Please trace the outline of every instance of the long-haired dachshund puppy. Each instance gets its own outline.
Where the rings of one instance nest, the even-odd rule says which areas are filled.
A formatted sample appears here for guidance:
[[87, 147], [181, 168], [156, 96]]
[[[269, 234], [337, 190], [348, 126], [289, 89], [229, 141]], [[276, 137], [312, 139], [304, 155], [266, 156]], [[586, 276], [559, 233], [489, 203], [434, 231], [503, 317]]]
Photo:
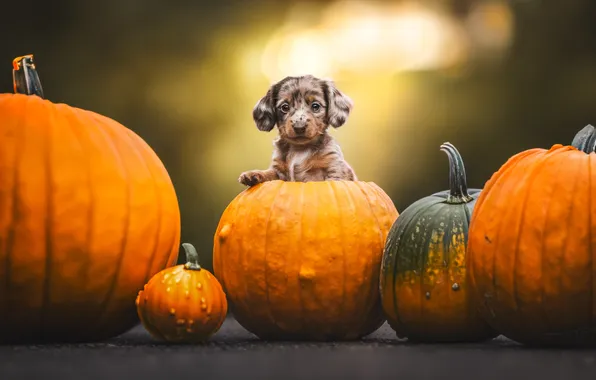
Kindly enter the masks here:
[[299, 182], [334, 180], [357, 180], [355, 173], [345, 160], [338, 144], [327, 132], [329, 126], [337, 128], [345, 123], [353, 106], [351, 99], [339, 91], [332, 81], [319, 79], [313, 76], [308, 75], [297, 77], [287, 77], [271, 86], [265, 96], [259, 100], [253, 110], [253, 118], [259, 130], [269, 132], [276, 126], [280, 136], [274, 140], [274, 150], [270, 167], [265, 170], [253, 170], [242, 173], [239, 178], [239, 182], [247, 186], [252, 186], [266, 181], [279, 180]]

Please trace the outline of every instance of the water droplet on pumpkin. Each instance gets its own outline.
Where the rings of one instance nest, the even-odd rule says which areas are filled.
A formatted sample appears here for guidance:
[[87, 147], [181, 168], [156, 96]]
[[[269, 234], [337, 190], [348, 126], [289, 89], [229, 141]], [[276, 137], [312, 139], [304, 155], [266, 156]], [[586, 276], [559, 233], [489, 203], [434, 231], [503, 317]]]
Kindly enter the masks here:
[[173, 308], [170, 309], [170, 314], [173, 315], [175, 315], [176, 310]]
[[189, 318], [188, 323], [189, 325], [193, 325], [194, 324], [194, 320], [190, 319]]
[[430, 292], [426, 292], [425, 297], [427, 298], [425, 299], [430, 299], [431, 295]]
[[180, 326], [184, 325], [186, 321], [183, 319], [178, 319], [176, 322], [176, 324]]
[[203, 303], [203, 305], [206, 301], [207, 300], [203, 297], [201, 297], [201, 301], [200, 299], [201, 303]]
[[170, 292], [171, 290], [171, 288], [169, 287], [167, 287], [166, 292]]
[[197, 283], [196, 287], [198, 288], [196, 289], [202, 289], [202, 284], [201, 283]]
[[186, 290], [185, 293], [185, 295], [187, 299], [190, 298], [190, 294], [189, 290]]
[[452, 290], [456, 291], [459, 290], [460, 287], [458, 283], [454, 283], [452, 286]]
[[165, 273], [163, 276], [163, 279], [168, 279], [170, 275], [169, 273]]
[[206, 310], [207, 309], [207, 305], [206, 304], [202, 304], [201, 307], [202, 310]]
[[138, 296], [135, 301], [135, 304], [137, 307], [140, 303], [140, 299]]
[[181, 280], [180, 278], [177, 278], [175, 282], [177, 283], [175, 284], [179, 284]]

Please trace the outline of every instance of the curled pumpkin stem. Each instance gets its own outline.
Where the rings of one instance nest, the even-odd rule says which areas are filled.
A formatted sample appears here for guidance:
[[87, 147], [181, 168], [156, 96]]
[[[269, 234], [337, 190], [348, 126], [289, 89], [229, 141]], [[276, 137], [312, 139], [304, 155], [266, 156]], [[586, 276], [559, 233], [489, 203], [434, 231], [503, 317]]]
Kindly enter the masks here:
[[577, 149], [582, 151], [587, 154], [589, 154], [596, 151], [596, 129], [591, 125], [587, 125], [575, 135], [571, 145]]
[[200, 270], [202, 269], [199, 263], [199, 256], [195, 248], [192, 244], [188, 243], [183, 243], [182, 246], [184, 248], [187, 262], [184, 266], [185, 269], [192, 270]]
[[32, 95], [36, 95], [42, 98], [44, 97], [42, 86], [33, 60], [33, 54], [18, 57], [13, 60], [13, 80], [14, 92], [18, 94]]
[[465, 203], [474, 199], [468, 194], [467, 187], [467, 180], [463, 160], [457, 149], [450, 142], [445, 142], [440, 146], [440, 150], [446, 153], [448, 157], [450, 165], [449, 178], [450, 188], [450, 192], [447, 198], [447, 203]]

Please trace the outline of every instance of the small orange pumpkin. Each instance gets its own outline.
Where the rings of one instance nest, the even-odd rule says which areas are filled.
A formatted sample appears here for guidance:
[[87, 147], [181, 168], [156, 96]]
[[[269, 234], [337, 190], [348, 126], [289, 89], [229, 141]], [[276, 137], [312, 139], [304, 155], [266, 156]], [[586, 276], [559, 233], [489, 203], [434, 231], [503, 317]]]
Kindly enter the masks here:
[[139, 293], [136, 300], [137, 312], [143, 325], [153, 337], [160, 340], [191, 343], [204, 341], [219, 330], [226, 317], [228, 307], [226, 297], [218, 280], [208, 271], [199, 266], [197, 250], [191, 244], [183, 242], [182, 246], [186, 252], [187, 263], [168, 268], [155, 275]]

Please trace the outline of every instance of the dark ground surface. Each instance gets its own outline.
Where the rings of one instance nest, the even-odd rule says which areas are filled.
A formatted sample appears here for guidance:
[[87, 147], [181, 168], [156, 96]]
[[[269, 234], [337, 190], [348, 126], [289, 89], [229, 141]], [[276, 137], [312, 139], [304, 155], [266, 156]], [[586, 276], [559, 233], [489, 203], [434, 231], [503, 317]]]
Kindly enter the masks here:
[[575, 350], [529, 349], [501, 337], [483, 344], [411, 344], [397, 340], [392, 330], [386, 325], [361, 341], [349, 343], [273, 343], [261, 341], [238, 325], [236, 320], [229, 318], [208, 344], [195, 346], [173, 345], [155, 342], [140, 325], [120, 337], [101, 344], [26, 346], [0, 346], [0, 380], [41, 379], [158, 379], [162, 380], [197, 379], [327, 379], [486, 379], [567, 379], [572, 380], [587, 379], [596, 380], [596, 350]]

